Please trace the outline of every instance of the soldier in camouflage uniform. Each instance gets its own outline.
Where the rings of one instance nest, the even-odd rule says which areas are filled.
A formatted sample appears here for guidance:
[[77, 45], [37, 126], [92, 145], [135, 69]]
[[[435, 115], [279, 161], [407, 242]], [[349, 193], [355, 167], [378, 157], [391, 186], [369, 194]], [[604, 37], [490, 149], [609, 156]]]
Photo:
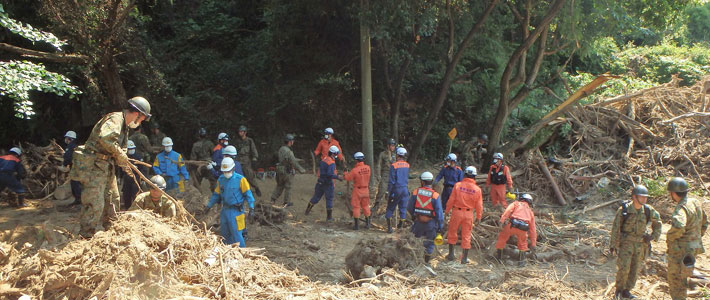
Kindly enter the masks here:
[[376, 165], [376, 173], [377, 179], [379, 183], [378, 185], [377, 194], [375, 198], [375, 203], [373, 204], [372, 211], [376, 213], [376, 210], [380, 202], [387, 194], [387, 188], [389, 181], [389, 166], [393, 164], [396, 160], [396, 155], [395, 151], [396, 144], [395, 140], [391, 138], [387, 143], [387, 148], [380, 153]]
[[[207, 137], [206, 139], [207, 132], [205, 128], [200, 128], [198, 133], [199, 135], [199, 140], [193, 144], [189, 160], [211, 162], [212, 149], [216, 146]], [[188, 165], [190, 176], [193, 179], [192, 184], [199, 190], [203, 179], [205, 178], [210, 181], [210, 186], [216, 185], [216, 178], [213, 177], [209, 169], [207, 169], [207, 165], [202, 165], [198, 166], [194, 165]]]
[[134, 130], [136, 131], [128, 138], [135, 143], [136, 147], [136, 153], [142, 156], [144, 162], [148, 162], [152, 161], [151, 156], [152, 149], [151, 144], [148, 137], [144, 134], [142, 130], [143, 126], [140, 126]]
[[689, 189], [687, 182], [683, 178], [675, 177], [670, 180], [667, 187], [670, 199], [677, 204], [671, 217], [671, 227], [668, 231], [666, 240], [667, 244], [667, 260], [668, 264], [667, 275], [670, 296], [674, 300], [686, 299], [688, 286], [687, 273], [683, 272], [684, 265], [683, 261], [688, 255], [694, 262], [696, 256], [704, 252], [701, 238], [707, 229], [708, 223], [706, 215], [702, 208], [701, 203], [698, 199], [686, 197]]
[[151, 178], [151, 182], [156, 185], [159, 189], [151, 188], [150, 192], [145, 192], [138, 195], [130, 207], [129, 211], [139, 210], [140, 209], [152, 211], [157, 214], [164, 217], [171, 218], [176, 216], [176, 207], [174, 203], [164, 195], [162, 191], [166, 188], [167, 184], [164, 178], [160, 175], [156, 175]]
[[[646, 203], [648, 195], [648, 189], [641, 185], [636, 185], [632, 192], [632, 201], [623, 204], [617, 211], [611, 232], [610, 243], [610, 253], [618, 252], [616, 282], [616, 291], [615, 296], [618, 298], [636, 298], [629, 292], [633, 288], [635, 284], [640, 270], [649, 249], [651, 240], [657, 241], [660, 237], [662, 224], [660, 220], [660, 215], [655, 209]], [[651, 234], [646, 233], [649, 222], [651, 224], [652, 230]]]
[[133, 172], [130, 168], [126, 151], [128, 136], [128, 129], [139, 127], [142, 121], [150, 118], [150, 105], [147, 100], [142, 97], [135, 97], [128, 100], [129, 107], [123, 111], [110, 113], [99, 120], [92, 130], [86, 144], [75, 148], [73, 160], [73, 166], [70, 172], [70, 179], [78, 181], [82, 184], [83, 190], [81, 199], [82, 207], [80, 218], [80, 235], [89, 238], [98, 230], [101, 222], [105, 230], [119, 208], [120, 197], [116, 179], [115, 167], [119, 166], [127, 173]]
[[254, 169], [253, 171], [252, 165], [258, 161], [258, 154], [255, 143], [251, 137], [247, 137], [247, 126], [241, 125], [238, 132], [239, 138], [234, 143], [238, 153], [237, 160], [242, 166], [242, 169], [246, 178], [255, 194], [259, 197], [262, 195], [259, 187], [257, 184]]
[[163, 140], [166, 136], [166, 134], [160, 131], [160, 127], [158, 123], [156, 122], [152, 122], [151, 124], [152, 130], [152, 134], [149, 140], [150, 141], [150, 145], [152, 145], [151, 152], [151, 153], [155, 154], [159, 153], [163, 150], [162, 143]]
[[285, 145], [280, 148], [278, 152], [278, 158], [279, 162], [276, 168], [276, 174], [277, 186], [270, 197], [273, 203], [284, 193], [284, 204], [288, 206], [293, 205], [290, 201], [291, 182], [296, 169], [300, 174], [305, 172], [304, 168], [300, 166], [291, 149], [294, 142], [294, 136], [288, 133], [285, 138]]
[[469, 142], [465, 144], [462, 151], [463, 161], [463, 165], [481, 166], [483, 154], [487, 153], [488, 136], [485, 134], [481, 134], [477, 139], [473, 139]]

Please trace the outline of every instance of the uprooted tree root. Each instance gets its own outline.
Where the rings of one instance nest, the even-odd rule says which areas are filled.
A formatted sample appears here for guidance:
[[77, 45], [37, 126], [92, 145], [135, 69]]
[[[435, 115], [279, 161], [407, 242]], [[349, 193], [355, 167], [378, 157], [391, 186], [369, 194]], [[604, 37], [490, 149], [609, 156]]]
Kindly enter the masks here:
[[422, 241], [416, 238], [408, 231], [403, 231], [396, 235], [392, 235], [377, 239], [361, 240], [345, 258], [347, 271], [351, 274], [354, 279], [359, 279], [366, 266], [370, 266], [375, 269], [375, 273], [380, 273], [386, 268], [392, 268], [398, 270], [413, 268], [423, 261]]

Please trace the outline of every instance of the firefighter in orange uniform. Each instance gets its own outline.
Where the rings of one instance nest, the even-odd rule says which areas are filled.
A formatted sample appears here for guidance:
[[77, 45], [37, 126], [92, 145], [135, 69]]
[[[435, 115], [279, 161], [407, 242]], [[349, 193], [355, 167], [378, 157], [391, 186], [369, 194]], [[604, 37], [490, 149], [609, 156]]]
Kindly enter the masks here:
[[490, 188], [490, 196], [494, 207], [499, 204], [503, 207], [507, 207], [507, 203], [505, 199], [506, 189], [506, 183], [512, 192], [513, 187], [513, 183], [508, 166], [503, 163], [503, 156], [500, 152], [493, 155], [493, 163], [490, 167], [486, 183], [486, 186]]
[[346, 172], [344, 175], [344, 179], [348, 181], [353, 181], [354, 185], [352, 193], [351, 203], [353, 211], [354, 225], [353, 230], [359, 230], [359, 224], [360, 210], [362, 209], [366, 219], [365, 229], [370, 229], [370, 217], [371, 213], [369, 203], [369, 184], [371, 173], [370, 167], [364, 163], [365, 155], [361, 152], [356, 152], [353, 157], [357, 162], [351, 172]]
[[482, 216], [483, 207], [482, 200], [482, 192], [480, 188], [476, 183], [475, 178], [477, 174], [476, 168], [472, 166], [465, 167], [463, 180], [455, 184], [445, 210], [446, 213], [452, 212], [448, 229], [448, 235], [449, 253], [446, 260], [453, 261], [455, 258], [454, 247], [457, 241], [457, 231], [461, 227], [461, 247], [463, 251], [461, 262], [463, 264], [467, 263], [468, 252], [471, 247], [471, 233], [474, 223], [474, 212], [476, 216], [476, 224], [480, 223]]
[[535, 249], [537, 236], [535, 218], [531, 207], [533, 198], [527, 193], [520, 196], [520, 200], [512, 203], [507, 207], [500, 219], [503, 229], [499, 235], [496, 245], [497, 252], [496, 256], [499, 260], [502, 259], [503, 249], [507, 241], [511, 235], [517, 236], [517, 245], [519, 252], [519, 264], [524, 266], [525, 260], [525, 255], [528, 250], [528, 236], [530, 239], [531, 250]]

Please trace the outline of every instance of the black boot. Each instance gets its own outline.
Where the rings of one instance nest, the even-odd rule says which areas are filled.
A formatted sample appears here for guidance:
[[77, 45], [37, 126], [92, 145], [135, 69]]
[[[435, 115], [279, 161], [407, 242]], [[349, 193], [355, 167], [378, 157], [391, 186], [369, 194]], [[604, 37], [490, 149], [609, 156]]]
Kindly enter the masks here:
[[327, 217], [326, 221], [329, 222], [333, 222], [334, 220], [332, 216], [332, 209], [327, 209]]
[[248, 235], [247, 227], [246, 229], [245, 227], [242, 231], [242, 236], [245, 242], [247, 242], [249, 240]]
[[622, 299], [623, 297], [622, 293], [623, 291], [618, 289], [615, 291], [614, 298], [615, 299]]
[[455, 256], [454, 247], [456, 245], [450, 244], [449, 245], [449, 252], [446, 258], [448, 261], [452, 261], [455, 260]]
[[286, 201], [283, 202], [283, 206], [288, 207], [293, 206], [293, 203], [289, 201], [284, 200]]
[[387, 224], [388, 228], [387, 232], [389, 233], [393, 233], [392, 221], [391, 218], [387, 218]]
[[371, 225], [370, 217], [368, 215], [366, 218], [366, 222], [365, 227], [366, 229], [370, 229]]
[[503, 256], [503, 249], [497, 249], [496, 252], [495, 258], [499, 260], [502, 260]]
[[80, 197], [78, 198], [75, 197], [75, 200], [70, 204], [69, 205], [69, 206], [80, 205], [81, 203], [81, 199]]
[[428, 264], [429, 264], [429, 263], [431, 259], [431, 255], [427, 254], [425, 254], [424, 259], [425, 263]]
[[621, 292], [621, 296], [624, 298], [631, 299], [636, 299], [636, 296], [632, 294], [631, 294], [629, 290], [624, 290]]
[[398, 229], [403, 228], [405, 219], [400, 219], [397, 225], [397, 227]]
[[526, 262], [525, 261], [526, 256], [526, 252], [522, 251], [519, 251], [518, 264], [521, 267], [525, 266]]
[[309, 202], [305, 212], [305, 215], [309, 215], [310, 212], [314, 205], [313, 204]]
[[469, 249], [464, 249], [463, 252], [461, 262], [461, 264], [466, 264], [468, 263], [468, 259], [467, 258]]
[[353, 230], [359, 230], [359, 218], [354, 218], [354, 223]]
[[22, 194], [18, 194], [17, 199], [17, 206], [15, 207], [21, 208], [26, 206], [25, 202], [24, 201], [24, 195]]

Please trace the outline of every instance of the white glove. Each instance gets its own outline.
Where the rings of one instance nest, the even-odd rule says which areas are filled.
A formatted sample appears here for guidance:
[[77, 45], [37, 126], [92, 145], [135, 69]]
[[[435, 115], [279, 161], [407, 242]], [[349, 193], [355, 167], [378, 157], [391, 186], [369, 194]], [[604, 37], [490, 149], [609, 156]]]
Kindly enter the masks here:
[[207, 165], [207, 169], [210, 170], [211, 170], [217, 165], [216, 162], [212, 161]]

